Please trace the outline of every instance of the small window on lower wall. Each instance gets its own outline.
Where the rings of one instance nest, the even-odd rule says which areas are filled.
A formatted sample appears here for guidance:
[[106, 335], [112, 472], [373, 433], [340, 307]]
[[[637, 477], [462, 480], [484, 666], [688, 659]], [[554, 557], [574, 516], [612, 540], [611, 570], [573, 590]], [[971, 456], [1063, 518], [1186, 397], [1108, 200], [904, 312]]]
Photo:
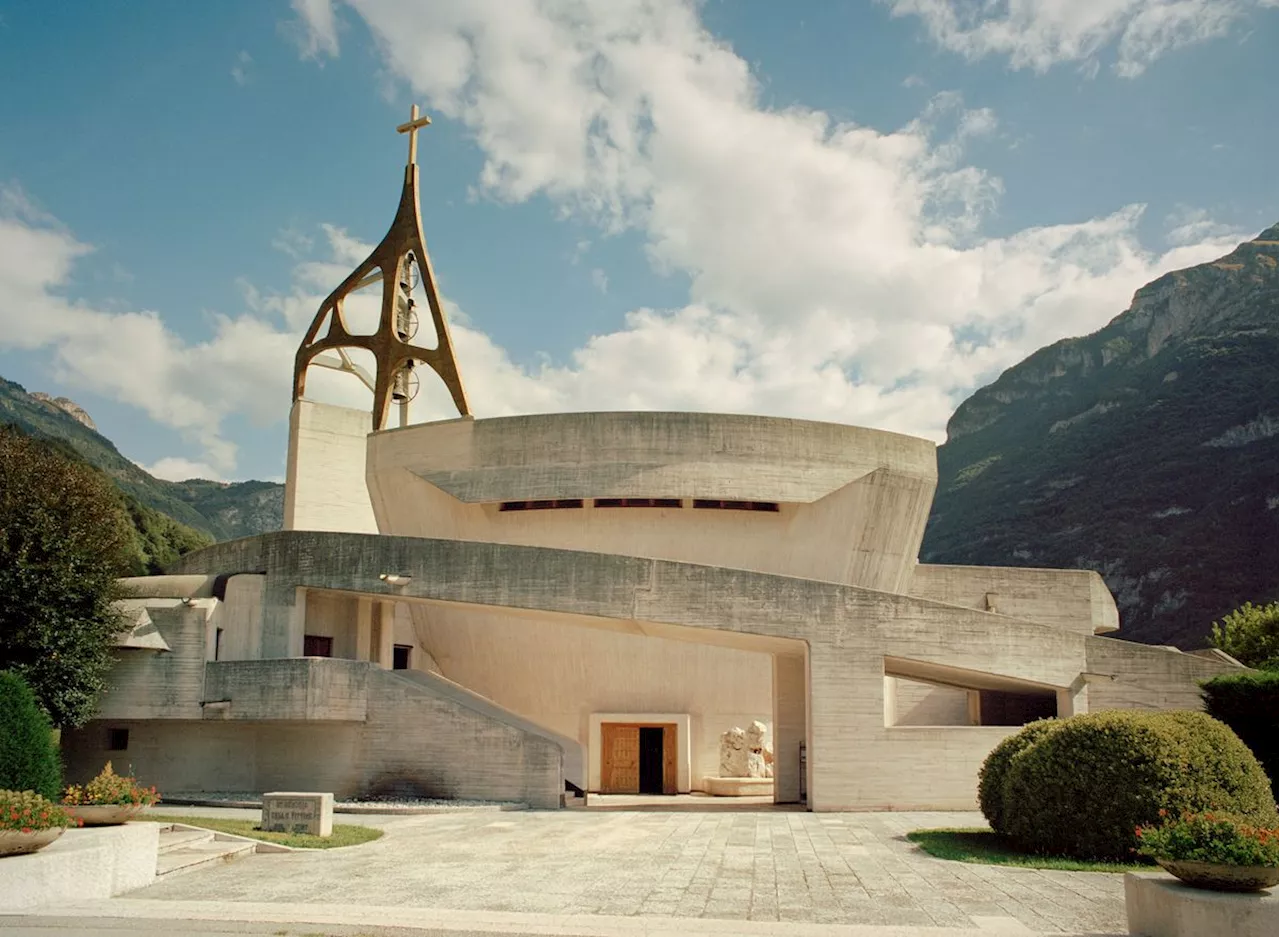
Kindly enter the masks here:
[[393, 670], [406, 670], [410, 668], [412, 646], [402, 645], [393, 645]]
[[304, 635], [303, 657], [332, 657], [333, 638], [328, 636]]
[[1039, 719], [1057, 717], [1057, 695], [1054, 691], [1036, 692], [1019, 692], [984, 690], [979, 692], [979, 724], [986, 726], [1020, 726]]
[[676, 498], [596, 498], [593, 503], [596, 508], [682, 508], [682, 499]]
[[122, 728], [108, 728], [107, 751], [126, 751], [128, 748], [129, 736], [129, 730]]
[[708, 509], [779, 512], [779, 505], [775, 502], [728, 500], [695, 499], [693, 505], [695, 509]]

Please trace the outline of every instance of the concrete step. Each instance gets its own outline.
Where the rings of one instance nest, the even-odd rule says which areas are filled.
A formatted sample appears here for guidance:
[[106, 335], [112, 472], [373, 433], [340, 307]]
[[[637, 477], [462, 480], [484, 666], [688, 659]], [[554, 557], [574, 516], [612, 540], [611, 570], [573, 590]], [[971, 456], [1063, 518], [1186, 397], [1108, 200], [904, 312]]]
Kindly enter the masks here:
[[211, 839], [180, 845], [167, 851], [161, 852], [157, 860], [157, 880], [188, 872], [204, 867], [233, 860], [254, 853], [256, 844], [251, 841], [233, 840], [224, 841]]
[[158, 853], [162, 855], [175, 849], [194, 844], [212, 841], [215, 833], [207, 830], [176, 827], [169, 827], [161, 830], [159, 837]]

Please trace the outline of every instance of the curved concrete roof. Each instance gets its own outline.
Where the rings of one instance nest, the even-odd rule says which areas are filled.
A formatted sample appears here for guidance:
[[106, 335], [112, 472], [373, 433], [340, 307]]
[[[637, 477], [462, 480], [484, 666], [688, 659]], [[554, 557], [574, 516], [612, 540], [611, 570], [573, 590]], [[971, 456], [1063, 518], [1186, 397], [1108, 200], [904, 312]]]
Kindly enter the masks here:
[[370, 436], [370, 469], [405, 468], [465, 503], [604, 497], [676, 497], [804, 503], [816, 501], [875, 471], [931, 481], [936, 479], [935, 444], [927, 439], [839, 424], [770, 417], [682, 412], [600, 412], [535, 415], [419, 424]]

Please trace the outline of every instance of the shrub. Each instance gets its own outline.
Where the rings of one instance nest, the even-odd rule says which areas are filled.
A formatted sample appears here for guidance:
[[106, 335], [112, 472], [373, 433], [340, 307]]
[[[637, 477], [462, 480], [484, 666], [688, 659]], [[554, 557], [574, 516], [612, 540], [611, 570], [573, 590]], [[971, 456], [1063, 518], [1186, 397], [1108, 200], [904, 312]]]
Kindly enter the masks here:
[[1273, 797], [1277, 795], [1277, 741], [1280, 731], [1277, 718], [1280, 677], [1275, 671], [1254, 671], [1250, 670], [1219, 675], [1201, 684], [1206, 712], [1230, 727], [1250, 749], [1270, 778]]
[[1210, 813], [1200, 814], [1189, 813], [1177, 818], [1166, 818], [1160, 825], [1143, 827], [1136, 832], [1141, 844], [1136, 848], [1139, 854], [1155, 859], [1191, 861], [1240, 866], [1275, 866], [1280, 859], [1277, 848], [1277, 829], [1249, 826], [1233, 818]]
[[1009, 767], [1013, 757], [1059, 726], [1061, 721], [1054, 719], [1045, 719], [1029, 723], [1018, 732], [1002, 740], [986, 758], [979, 772], [978, 790], [980, 809], [994, 831], [1003, 835], [1008, 835], [1004, 805], [1004, 787]]
[[1225, 616], [1221, 623], [1214, 622], [1210, 641], [1213, 646], [1229, 654], [1247, 666], [1265, 669], [1276, 669], [1280, 628], [1280, 606], [1275, 601], [1260, 607], [1248, 602]]
[[99, 775], [82, 787], [74, 785], [67, 788], [63, 798], [63, 804], [75, 806], [93, 805], [150, 806], [160, 801], [156, 788], [141, 788], [134, 777], [115, 774], [111, 762], [107, 762], [103, 770]]
[[0, 670], [0, 789], [12, 791], [32, 791], [51, 799], [56, 798], [61, 782], [61, 766], [49, 719], [40, 708], [32, 690], [18, 674]]
[[1246, 746], [1227, 726], [1201, 712], [1106, 711], [1071, 717], [1011, 758], [1004, 789], [1005, 823], [1014, 842], [1027, 851], [1092, 859], [1119, 859], [1129, 856], [1137, 845], [1136, 829], [1158, 823], [1162, 808], [1169, 816], [1206, 811], [1234, 815], [1249, 826], [1274, 826], [1277, 811], [1265, 773]]
[[0, 790], [0, 830], [23, 832], [30, 832], [54, 828], [65, 828], [79, 825], [78, 821], [69, 816], [62, 808], [31, 790], [23, 791]]

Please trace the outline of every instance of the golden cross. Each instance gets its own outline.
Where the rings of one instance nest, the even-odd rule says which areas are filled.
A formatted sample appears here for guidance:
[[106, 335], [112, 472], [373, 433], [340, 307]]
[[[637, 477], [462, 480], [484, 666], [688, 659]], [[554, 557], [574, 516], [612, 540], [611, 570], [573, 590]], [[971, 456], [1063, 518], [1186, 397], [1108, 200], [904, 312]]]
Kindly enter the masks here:
[[431, 120], [426, 116], [419, 117], [419, 108], [415, 103], [411, 108], [410, 121], [400, 125], [396, 128], [399, 133], [409, 133], [409, 150], [408, 165], [416, 165], [417, 144], [416, 134], [419, 129], [430, 124]]

